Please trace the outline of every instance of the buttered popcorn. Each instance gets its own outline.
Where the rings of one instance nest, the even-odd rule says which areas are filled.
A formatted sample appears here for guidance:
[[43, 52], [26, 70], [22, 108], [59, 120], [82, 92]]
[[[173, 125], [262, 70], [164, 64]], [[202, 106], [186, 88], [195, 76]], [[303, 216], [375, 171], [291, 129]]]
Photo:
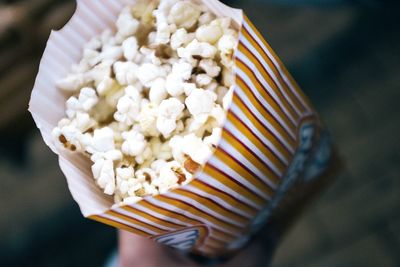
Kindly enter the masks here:
[[190, 1], [170, 0], [139, 2], [123, 9], [116, 22], [116, 31], [114, 35], [109, 29], [92, 39], [84, 46], [82, 59], [65, 78], [58, 81], [58, 87], [71, 95], [66, 102], [66, 115], [53, 130], [53, 134], [57, 141], [69, 150], [79, 152], [89, 157], [93, 163], [91, 169], [97, 185], [108, 195], [113, 195], [116, 203], [133, 203], [148, 195], [155, 195], [188, 183], [212, 154], [221, 137], [222, 128], [233, 93], [233, 53], [238, 41], [238, 33], [232, 26], [229, 18], [217, 18], [204, 6], [195, 4]]

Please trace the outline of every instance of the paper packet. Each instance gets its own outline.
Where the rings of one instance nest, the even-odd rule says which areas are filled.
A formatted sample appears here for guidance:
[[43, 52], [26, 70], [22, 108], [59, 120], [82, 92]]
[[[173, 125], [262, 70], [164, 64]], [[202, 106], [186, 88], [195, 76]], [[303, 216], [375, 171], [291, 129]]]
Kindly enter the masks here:
[[321, 174], [329, 162], [331, 152], [329, 139], [315, 110], [276, 55], [242, 10], [231, 8], [216, 0], [196, 1], [205, 5], [218, 16], [231, 17], [240, 34], [239, 42], [235, 55], [235, 85], [232, 104], [229, 108], [220, 143], [212, 156], [189, 184], [155, 196], [149, 196], [134, 204], [111, 208], [114, 199], [105, 195], [95, 183], [90, 168], [90, 160], [79, 154], [75, 154], [57, 147], [50, 132], [64, 115], [66, 97], [55, 85], [56, 81], [66, 76], [72, 64], [79, 61], [84, 43], [108, 28], [115, 31], [115, 22], [119, 13], [124, 6], [134, 4], [135, 0], [104, 0], [98, 1], [78, 0], [76, 12], [64, 28], [58, 31], [52, 31], [42, 58], [30, 101], [29, 108], [46, 144], [59, 156], [59, 164], [66, 177], [70, 191], [85, 217], [144, 236], [183, 252], [213, 258], [231, 255], [240, 250], [274, 213], [282, 200], [286, 198], [295, 183], [306, 183]]

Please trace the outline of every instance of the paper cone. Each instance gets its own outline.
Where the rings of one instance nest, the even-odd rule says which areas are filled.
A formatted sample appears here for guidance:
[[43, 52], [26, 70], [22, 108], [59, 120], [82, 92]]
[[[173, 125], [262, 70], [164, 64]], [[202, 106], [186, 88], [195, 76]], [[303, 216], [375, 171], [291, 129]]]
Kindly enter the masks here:
[[240, 31], [239, 45], [235, 53], [235, 86], [233, 100], [223, 129], [222, 138], [214, 154], [189, 184], [156, 196], [149, 196], [134, 204], [111, 209], [113, 199], [105, 195], [95, 183], [90, 170], [90, 161], [86, 157], [57, 147], [50, 132], [64, 115], [66, 97], [55, 86], [56, 81], [66, 76], [72, 64], [80, 60], [83, 45], [91, 38], [99, 34], [106, 28], [114, 29], [115, 22], [120, 11], [126, 4], [132, 4], [136, 1], [103, 1], [78, 0], [76, 13], [61, 31], [52, 31], [45, 50], [32, 94], [29, 109], [46, 143], [59, 157], [60, 166], [67, 179], [68, 185], [84, 216], [152, 239], [185, 252], [189, 252], [212, 258], [230, 254], [244, 246], [252, 235], [265, 224], [281, 200], [296, 181], [306, 182], [321, 173], [325, 168], [330, 156], [330, 146], [314, 109], [268, 44], [241, 10], [230, 8], [215, 0], [201, 1], [217, 15], [231, 17]]

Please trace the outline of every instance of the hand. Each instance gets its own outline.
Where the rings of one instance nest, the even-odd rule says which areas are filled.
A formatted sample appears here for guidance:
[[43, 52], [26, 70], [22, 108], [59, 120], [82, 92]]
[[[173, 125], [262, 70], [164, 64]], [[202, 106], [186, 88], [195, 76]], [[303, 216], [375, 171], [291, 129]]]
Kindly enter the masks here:
[[[201, 265], [163, 245], [157, 243], [144, 237], [139, 236], [119, 229], [119, 267], [130, 267], [134, 266], [145, 267], [184, 267], [200, 267]], [[263, 231], [257, 235], [250, 245], [231, 259], [223, 264], [212, 265], [218, 267], [250, 267], [267, 266], [271, 259], [271, 256], [275, 246], [275, 242], [268, 235], [266, 231]]]

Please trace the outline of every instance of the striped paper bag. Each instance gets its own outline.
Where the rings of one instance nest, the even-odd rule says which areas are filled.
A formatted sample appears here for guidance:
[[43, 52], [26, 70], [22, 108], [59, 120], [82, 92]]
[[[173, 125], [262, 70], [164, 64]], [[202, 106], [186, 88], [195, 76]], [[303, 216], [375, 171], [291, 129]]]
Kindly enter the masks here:
[[66, 177], [70, 191], [85, 217], [147, 237], [181, 251], [212, 258], [231, 254], [244, 246], [249, 240], [274, 214], [281, 201], [285, 199], [295, 184], [304, 184], [323, 172], [330, 158], [329, 140], [323, 129], [314, 109], [276, 55], [254, 26], [241, 10], [228, 7], [216, 0], [202, 0], [217, 16], [230, 16], [241, 34], [235, 56], [235, 86], [233, 98], [222, 133], [222, 138], [213, 155], [190, 183], [157, 196], [147, 197], [134, 204], [111, 208], [114, 202], [97, 187], [91, 173], [89, 159], [80, 154], [73, 154], [56, 146], [51, 134], [59, 119], [63, 117], [66, 98], [55, 86], [55, 82], [67, 74], [72, 64], [80, 60], [83, 44], [107, 28], [114, 29], [117, 16], [124, 6], [136, 1], [96, 0], [78, 0], [75, 14], [61, 31], [52, 31], [42, 58], [31, 98], [29, 109], [46, 143], [59, 157], [59, 164]]

